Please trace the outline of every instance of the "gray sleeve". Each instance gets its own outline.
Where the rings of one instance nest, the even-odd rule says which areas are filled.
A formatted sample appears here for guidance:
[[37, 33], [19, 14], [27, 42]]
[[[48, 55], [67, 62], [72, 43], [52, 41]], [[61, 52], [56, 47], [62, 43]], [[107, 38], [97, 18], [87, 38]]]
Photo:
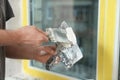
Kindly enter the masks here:
[[12, 17], [14, 17], [14, 14], [10, 5], [8, 1], [9, 0], [6, 0], [6, 21], [10, 19]]

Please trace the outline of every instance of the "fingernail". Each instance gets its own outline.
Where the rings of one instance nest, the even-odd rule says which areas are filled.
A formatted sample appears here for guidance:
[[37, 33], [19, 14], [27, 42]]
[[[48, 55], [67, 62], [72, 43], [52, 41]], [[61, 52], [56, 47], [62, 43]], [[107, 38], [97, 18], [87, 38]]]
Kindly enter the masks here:
[[47, 54], [45, 51], [40, 51], [40, 55], [43, 55]]

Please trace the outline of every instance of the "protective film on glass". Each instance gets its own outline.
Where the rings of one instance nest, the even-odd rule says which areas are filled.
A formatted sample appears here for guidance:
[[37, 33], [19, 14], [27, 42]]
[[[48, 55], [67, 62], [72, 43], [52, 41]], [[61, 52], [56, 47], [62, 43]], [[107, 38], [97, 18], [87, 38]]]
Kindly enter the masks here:
[[[66, 22], [72, 29], [76, 37], [77, 45], [82, 53], [83, 57], [74, 64], [70, 69], [66, 69], [65, 64], [64, 64], [61, 62], [52, 68], [51, 69], [50, 71], [64, 75], [72, 77], [79, 79], [88, 80], [86, 79], [95, 80], [96, 78], [96, 71], [97, 51], [97, 34], [98, 10], [98, 0], [30, 0], [30, 23], [33, 25], [38, 26], [36, 27], [43, 29], [45, 32], [47, 28], [59, 28], [61, 24], [62, 21], [66, 21]], [[46, 70], [44, 65], [42, 63], [32, 60], [31, 61], [31, 66], [36, 68]], [[67, 49], [63, 51], [63, 53], [67, 53], [68, 52]], [[66, 37], [66, 35], [58, 34], [57, 35]], [[63, 38], [62, 39], [58, 37], [59, 40], [62, 40]], [[59, 29], [58, 32], [56, 29], [57, 33], [59, 33]], [[76, 47], [73, 48], [77, 49]], [[73, 54], [69, 55], [70, 56]], [[73, 39], [75, 39], [74, 37]], [[75, 41], [74, 43], [76, 43]], [[65, 41], [65, 38], [64, 39]]]
[[[62, 62], [65, 66], [66, 69], [69, 69], [70, 68], [78, 61], [83, 57], [82, 53], [77, 43], [77, 40], [75, 35], [71, 27], [69, 27], [65, 21], [63, 21], [60, 26], [61, 27], [55, 28], [47, 28], [46, 31], [50, 40], [50, 41], [55, 43], [57, 48], [56, 51], [57, 54], [54, 56], [53, 56], [47, 61], [46, 65], [46, 69], [49, 70], [54, 66], [58, 64], [60, 62]], [[58, 57], [59, 59], [59, 60], [57, 59]]]

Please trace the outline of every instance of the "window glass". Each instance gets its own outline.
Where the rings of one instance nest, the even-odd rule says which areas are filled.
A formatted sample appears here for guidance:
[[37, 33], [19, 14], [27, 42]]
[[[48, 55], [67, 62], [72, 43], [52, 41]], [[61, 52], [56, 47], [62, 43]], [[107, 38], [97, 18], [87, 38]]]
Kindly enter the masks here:
[[[62, 21], [66, 21], [68, 24], [68, 25], [72, 27], [74, 31], [77, 38], [77, 41], [79, 46], [82, 51], [83, 55], [83, 58], [79, 61], [69, 70], [67, 70], [59, 65], [59, 68], [56, 68], [52, 71], [55, 72], [72, 77], [74, 77], [80, 79], [88, 79], [95, 80], [96, 78], [96, 71], [97, 53], [97, 31], [98, 25], [97, 27], [98, 17], [98, 0], [30, 0], [30, 24], [34, 25], [44, 30], [48, 27], [59, 27]], [[42, 69], [44, 69], [44, 66], [39, 62], [32, 60], [31, 63], [32, 66]]]

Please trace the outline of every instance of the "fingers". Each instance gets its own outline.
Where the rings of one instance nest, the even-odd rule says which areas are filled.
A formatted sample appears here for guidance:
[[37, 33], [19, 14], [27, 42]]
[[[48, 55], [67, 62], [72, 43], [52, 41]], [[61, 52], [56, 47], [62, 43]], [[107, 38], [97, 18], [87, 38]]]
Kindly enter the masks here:
[[40, 29], [39, 29], [35, 28], [44, 35], [48, 36], [46, 32], [45, 32]]
[[56, 50], [56, 46], [54, 45], [52, 46], [47, 46], [45, 47], [50, 47], [51, 49]]
[[44, 55], [44, 54], [48, 54], [55, 55], [56, 53], [56, 48], [53, 46], [42, 46], [38, 47], [39, 54]]
[[39, 41], [42, 42], [48, 42], [49, 41], [48, 37], [44, 36], [41, 36], [40, 34], [40, 39], [41, 37], [43, 38]]
[[[42, 42], [44, 42], [48, 41], [47, 33], [46, 33], [40, 29], [36, 28], [38, 27], [32, 26], [27, 26], [24, 28], [31, 28], [33, 33], [33, 30], [39, 33], [35, 35], [38, 36], [36, 37], [40, 38]], [[35, 33], [35, 32], [34, 31], [34, 33]], [[43, 39], [41, 39], [41, 38], [42, 38]]]
[[36, 59], [38, 61], [43, 62], [41, 63], [46, 63], [51, 56], [52, 58], [52, 55], [48, 54], [41, 56], [36, 56], [35, 60]]
[[[48, 42], [48, 38], [46, 33], [40, 29], [37, 28], [33, 26], [33, 27], [37, 32], [38, 30], [38, 38], [40, 38], [41, 40], [39, 41], [44, 42]], [[37, 36], [37, 35], [36, 34], [36, 36]], [[43, 39], [41, 39], [41, 38], [42, 38]]]
[[[53, 55], [47, 54], [46, 55], [38, 56], [37, 55], [36, 60], [42, 62], [42, 63], [46, 63], [52, 56], [53, 58]], [[54, 64], [57, 64], [61, 61], [60, 57], [56, 57]]]
[[34, 59], [43, 63], [46, 63], [49, 58], [56, 54], [55, 47], [53, 46], [42, 46], [38, 47], [37, 51], [38, 50], [36, 54], [34, 54]]

